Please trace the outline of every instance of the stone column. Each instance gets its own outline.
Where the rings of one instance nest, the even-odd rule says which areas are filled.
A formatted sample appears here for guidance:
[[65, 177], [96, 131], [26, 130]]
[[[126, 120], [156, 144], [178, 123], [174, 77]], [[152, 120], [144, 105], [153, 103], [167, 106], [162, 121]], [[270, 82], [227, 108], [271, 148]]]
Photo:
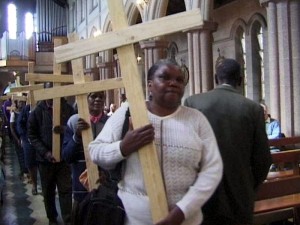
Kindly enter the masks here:
[[[100, 80], [103, 80], [112, 78], [117, 77], [116, 73], [113, 71], [115, 71], [116, 63], [114, 62], [102, 62], [104, 63], [99, 63], [98, 65], [100, 73]], [[113, 90], [107, 90], [106, 93], [106, 101], [105, 105], [109, 107], [109, 104], [113, 102], [117, 104], [115, 105], [118, 105], [118, 96], [119, 90], [115, 89]]]
[[294, 119], [294, 128], [295, 132], [292, 134], [299, 136], [300, 134], [300, 25], [299, 27], [300, 21], [300, 16], [299, 18], [300, 10], [300, 1], [298, 0], [294, 0], [290, 2], [290, 4], [291, 26], [291, 35], [292, 57], [291, 61], [293, 66], [292, 70], [293, 78], [292, 82], [293, 86], [293, 91]]
[[191, 52], [191, 58], [189, 58], [189, 69], [191, 76], [191, 82], [193, 82], [193, 91], [190, 95], [203, 92], [202, 91], [201, 86], [202, 88], [201, 72], [200, 67], [201, 69], [201, 59], [200, 38], [200, 30], [194, 30], [189, 32], [190, 34], [190, 41], [189, 39], [187, 40], [192, 42], [188, 43], [188, 47], [191, 47], [191, 49], [188, 49], [188, 52]]
[[212, 46], [212, 32], [216, 30], [217, 26], [216, 23], [206, 21], [201, 28], [196, 30], [192, 30], [187, 33], [188, 45], [188, 51], [189, 61], [188, 65], [190, 73], [190, 95], [208, 91], [212, 89], [214, 85], [213, 67]]
[[292, 85], [291, 80], [292, 76], [291, 53], [292, 52], [289, 31], [291, 28], [289, 25], [289, 10], [288, 1], [284, 0], [277, 3], [278, 32], [279, 59], [279, 71], [280, 93], [280, 107], [282, 128], [289, 137], [293, 133], [292, 102]]
[[167, 50], [169, 43], [170, 42], [159, 40], [149, 40], [147, 41], [141, 41], [140, 44], [141, 49], [145, 50], [144, 51], [145, 59], [144, 57], [145, 71], [147, 71], [156, 61], [160, 60], [158, 59], [166, 58], [167, 54]]
[[300, 3], [299, 0], [261, 0], [260, 2], [267, 8], [268, 34], [269, 67], [270, 91], [270, 111], [272, 116], [280, 120], [281, 124], [282, 130], [287, 136], [295, 135], [300, 133], [300, 117], [300, 104], [299, 100], [300, 90], [299, 85], [300, 81], [299, 77], [300, 68], [299, 64], [300, 41], [299, 14], [300, 12], [299, 7]]
[[148, 98], [147, 81], [147, 72], [152, 65], [160, 59], [166, 58], [167, 54], [167, 50], [168, 48], [169, 42], [161, 40], [148, 40], [146, 41], [141, 41], [140, 44], [141, 49], [145, 50], [144, 51], [144, 63], [145, 79], [141, 79], [144, 80], [145, 80], [145, 85], [143, 85], [145, 88], [145, 92], [146, 98]]
[[277, 30], [277, 16], [276, 5], [273, 1], [268, 3], [267, 11], [268, 33], [268, 41], [269, 63], [269, 69], [270, 91], [270, 105], [269, 107], [273, 117], [280, 119], [280, 107], [279, 102], [280, 98], [279, 91], [279, 62], [278, 53], [279, 55], [277, 41], [278, 43]]
[[200, 34], [201, 55], [201, 64], [202, 84], [202, 92], [206, 92], [212, 89], [213, 89], [214, 85], [213, 64], [212, 43], [212, 30], [207, 27], [207, 28], [202, 30]]

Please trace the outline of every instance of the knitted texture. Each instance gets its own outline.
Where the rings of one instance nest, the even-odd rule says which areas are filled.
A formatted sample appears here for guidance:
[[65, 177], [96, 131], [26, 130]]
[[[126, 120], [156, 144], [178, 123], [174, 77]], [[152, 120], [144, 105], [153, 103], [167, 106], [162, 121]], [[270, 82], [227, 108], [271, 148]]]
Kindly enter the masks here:
[[[168, 204], [170, 208], [176, 205], [184, 212], [186, 220], [183, 224], [200, 224], [202, 219], [201, 207], [204, 203], [212, 194], [221, 178], [222, 170], [222, 163], [215, 138], [212, 130], [207, 120], [199, 111], [181, 106], [177, 111], [170, 115], [165, 117], [160, 117], [148, 112], [149, 119], [155, 130], [155, 143], [164, 180], [166, 189]], [[126, 158], [125, 168], [123, 178], [119, 184], [120, 190], [119, 194], [124, 204], [127, 216], [130, 222], [130, 216], [134, 214], [138, 218], [141, 211], [141, 222], [148, 214], [150, 219], [142, 224], [151, 224], [151, 216], [149, 208], [149, 203], [144, 184], [142, 170], [137, 151]], [[101, 133], [98, 136], [89, 146], [91, 158], [94, 162], [109, 169], [114, 167], [117, 162], [124, 159], [120, 151], [120, 136], [122, 124], [124, 120], [127, 107], [121, 106], [107, 122]]]

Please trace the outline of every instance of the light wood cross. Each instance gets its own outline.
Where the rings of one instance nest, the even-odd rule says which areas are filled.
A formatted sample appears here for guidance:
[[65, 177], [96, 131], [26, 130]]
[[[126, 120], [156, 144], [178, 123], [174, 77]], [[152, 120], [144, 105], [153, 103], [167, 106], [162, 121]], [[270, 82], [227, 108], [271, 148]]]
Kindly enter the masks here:
[[[22, 92], [16, 91], [15, 92], [14, 88], [18, 88], [21, 87], [20, 81], [20, 77], [18, 76], [17, 76], [14, 83], [15, 83], [15, 87], [11, 87], [10, 90], [11, 91], [7, 93], [7, 97], [8, 96], [10, 97], [12, 102], [11, 106], [10, 106], [5, 109], [10, 110], [10, 112], [12, 112], [16, 110], [17, 106], [15, 103], [15, 101], [27, 101], [27, 97], [26, 96], [22, 96]], [[11, 85], [11, 84], [12, 83], [8, 84]]]
[[[109, 49], [117, 48], [117, 50], [123, 76], [123, 82], [126, 90], [126, 94], [129, 102], [133, 125], [136, 128], [144, 125], [149, 124], [145, 102], [139, 74], [138, 73], [136, 58], [134, 51], [133, 44], [139, 41], [180, 31], [191, 29], [202, 25], [203, 23], [199, 9], [181, 13], [140, 24], [128, 27], [127, 19], [125, 13], [122, 0], [111, 0], [107, 2], [114, 31], [95, 38], [77, 41], [55, 48], [55, 57], [58, 63], [76, 59], [88, 55]], [[168, 209], [166, 197], [157, 154], [154, 143], [152, 143], [139, 150], [139, 155], [143, 171], [145, 186], [150, 200], [150, 204], [153, 221], [155, 223], [165, 217], [168, 213]], [[34, 91], [35, 99], [42, 99], [48, 96], [59, 96], [64, 93], [67, 96], [84, 94], [90, 92], [119, 88], [120, 80], [111, 79], [104, 81], [97, 81], [80, 84], [69, 85], [63, 89], [58, 87], [46, 90], [40, 90]]]
[[[36, 102], [34, 101], [33, 94], [33, 90], [37, 90], [45, 88], [43, 84], [35, 84], [35, 82], [33, 81], [29, 81], [29, 85], [19, 86], [21, 87], [15, 87], [11, 88], [10, 92], [15, 93], [26, 93], [27, 95], [27, 100], [26, 104], [29, 104], [31, 109], [33, 109], [35, 106]], [[34, 62], [29, 62], [28, 65], [28, 73], [34, 73]]]
[[[53, 82], [54, 86], [57, 87], [64, 88], [64, 86], [60, 86], [60, 84], [65, 83], [70, 84], [68, 83], [73, 83], [73, 75], [67, 74], [61, 74], [61, 65], [57, 63], [53, 60], [54, 64], [53, 65], [53, 74], [34, 73], [33, 64], [29, 64], [28, 71], [25, 75], [25, 81], [29, 81], [29, 85], [26, 88], [26, 90], [30, 90], [30, 97], [31, 107], [35, 107], [34, 106], [38, 100], [44, 100], [53, 98], [53, 127], [60, 124], [60, 97], [63, 97], [63, 95], [51, 97], [52, 96], [47, 96], [43, 99], [39, 99], [32, 93], [36, 90], [41, 90], [40, 85], [42, 84], [34, 84], [36, 83]], [[55, 134], [54, 132], [52, 140], [52, 153], [56, 161], [60, 161], [60, 152], [61, 148], [60, 143], [60, 134]], [[54, 46], [59, 46], [66, 42], [60, 38], [54, 38]], [[91, 81], [92, 77], [84, 76], [84, 80]]]

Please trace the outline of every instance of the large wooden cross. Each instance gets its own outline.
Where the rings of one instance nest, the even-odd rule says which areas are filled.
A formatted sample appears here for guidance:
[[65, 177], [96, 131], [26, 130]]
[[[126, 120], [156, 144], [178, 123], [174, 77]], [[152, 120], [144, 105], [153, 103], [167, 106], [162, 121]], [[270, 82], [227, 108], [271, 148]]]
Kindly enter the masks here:
[[[65, 87], [60, 85], [63, 83], [73, 83], [73, 75], [62, 75], [61, 70], [61, 65], [57, 63], [53, 59], [53, 74], [38, 73], [34, 73], [34, 67], [33, 63], [29, 63], [28, 68], [28, 72], [25, 76], [25, 81], [29, 81], [29, 85], [17, 88], [14, 88], [14, 91], [29, 91], [29, 98], [32, 108], [34, 107], [36, 102], [42, 99], [35, 98], [33, 92], [35, 90], [39, 90], [43, 89], [42, 84], [34, 84], [36, 83], [53, 82], [54, 87]], [[56, 161], [60, 161], [61, 150], [60, 141], [60, 134], [55, 134], [54, 132], [52, 140], [52, 153]], [[57, 96], [53, 98], [53, 126], [60, 125], [60, 97], [64, 96]], [[65, 42], [60, 38], [57, 39], [54, 39], [54, 46], [60, 46]], [[91, 81], [91, 77], [86, 76], [82, 79], [86, 80]], [[48, 97], [43, 99], [48, 99], [53, 97], [46, 96]]]
[[[43, 84], [35, 84], [34, 81], [29, 81], [29, 85], [26, 85], [18, 87], [14, 87], [10, 89], [10, 92], [13, 93], [26, 93], [27, 95], [27, 100], [26, 104], [29, 104], [32, 110], [34, 107], [36, 103], [34, 100], [33, 95], [33, 90], [44, 89]], [[28, 65], [28, 73], [33, 73], [34, 71], [34, 64], [33, 62], [29, 62]]]
[[[134, 51], [133, 44], [139, 41], [180, 31], [191, 29], [202, 25], [203, 23], [199, 9], [181, 13], [140, 24], [129, 27], [124, 9], [122, 0], [112, 0], [107, 1], [114, 32], [106, 33], [98, 37], [85, 40], [76, 41], [72, 43], [55, 48], [55, 57], [58, 63], [77, 59], [81, 57], [109, 49], [117, 48], [118, 56], [120, 60], [121, 69], [123, 76], [122, 81], [118, 79], [112, 79], [104, 81], [96, 81], [71, 85], [56, 88], [34, 91], [35, 99], [45, 99], [50, 96], [52, 97], [77, 95], [81, 95], [90, 92], [119, 88], [123, 82], [126, 90], [126, 94], [130, 105], [133, 125], [136, 128], [145, 125], [149, 123], [143, 92], [137, 67], [136, 57]], [[153, 142], [139, 150], [139, 156], [143, 170], [144, 179], [146, 190], [150, 200], [150, 204], [153, 221], [155, 223], [165, 217], [168, 213], [167, 201], [157, 155]]]

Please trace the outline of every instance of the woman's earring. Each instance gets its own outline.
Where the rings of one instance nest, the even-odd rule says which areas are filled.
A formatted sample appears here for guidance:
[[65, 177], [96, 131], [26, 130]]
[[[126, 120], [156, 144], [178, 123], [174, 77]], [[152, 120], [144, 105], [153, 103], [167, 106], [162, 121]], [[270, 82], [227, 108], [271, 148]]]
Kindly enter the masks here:
[[152, 99], [152, 92], [150, 90], [148, 97], [149, 101], [153, 100]]

